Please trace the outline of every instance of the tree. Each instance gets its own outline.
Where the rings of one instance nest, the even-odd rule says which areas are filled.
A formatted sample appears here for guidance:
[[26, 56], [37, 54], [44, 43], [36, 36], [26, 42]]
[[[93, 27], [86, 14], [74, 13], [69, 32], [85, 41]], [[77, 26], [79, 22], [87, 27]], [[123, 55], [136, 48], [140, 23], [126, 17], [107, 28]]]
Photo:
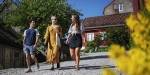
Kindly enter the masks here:
[[15, 3], [14, 4], [13, 0], [3, 0], [1, 4], [0, 5], [0, 13], [5, 12], [3, 11], [8, 11], [10, 9], [14, 9], [11, 7], [14, 7]]
[[126, 46], [125, 47], [127, 50], [130, 46], [130, 32], [128, 28], [126, 27], [128, 26], [123, 26], [125, 27], [112, 27], [107, 29], [108, 35], [107, 33], [108, 39], [111, 41], [111, 45], [113, 43], [114, 44], [118, 44], [122, 46]]
[[21, 26], [22, 28], [26, 27], [26, 24], [27, 26], [29, 20], [35, 18], [39, 21], [39, 26], [38, 26], [41, 31], [42, 31], [43, 27], [44, 27], [48, 26], [46, 25], [51, 15], [55, 15], [59, 17], [60, 21], [60, 24], [64, 27], [66, 27], [68, 25], [69, 21], [69, 17], [68, 15], [72, 13], [76, 13], [80, 14], [75, 10], [73, 9], [67, 4], [66, 0], [22, 0], [16, 9], [17, 10], [12, 10], [11, 12], [6, 14], [5, 23], [10, 26]]
[[49, 20], [51, 15], [55, 15], [58, 16], [60, 24], [63, 28], [64, 33], [68, 27], [68, 26], [70, 23], [70, 14], [74, 13], [79, 14], [81, 13], [78, 12], [69, 5], [68, 5], [66, 0], [21, 0], [17, 6], [17, 8], [8, 13], [5, 13], [5, 18], [3, 18], [4, 22], [7, 26], [15, 26], [20, 27], [21, 30], [23, 30], [27, 27], [29, 20], [34, 19], [38, 22], [38, 29], [40, 30], [42, 37], [44, 33], [46, 28], [48, 25]]

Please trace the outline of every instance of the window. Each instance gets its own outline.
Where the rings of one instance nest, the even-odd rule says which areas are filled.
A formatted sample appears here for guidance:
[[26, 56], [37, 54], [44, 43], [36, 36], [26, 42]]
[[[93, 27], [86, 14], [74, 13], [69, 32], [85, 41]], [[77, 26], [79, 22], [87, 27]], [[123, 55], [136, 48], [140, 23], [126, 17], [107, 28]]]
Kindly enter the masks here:
[[113, 4], [113, 8], [116, 10], [118, 10], [118, 8], [117, 4]]
[[118, 6], [119, 10], [119, 12], [123, 11], [123, 6], [124, 8], [123, 4], [119, 4]]
[[107, 37], [107, 36], [106, 32], [100, 32], [101, 38], [100, 36], [101, 40], [105, 40]]
[[94, 40], [94, 33], [87, 33], [87, 41], [91, 41]]

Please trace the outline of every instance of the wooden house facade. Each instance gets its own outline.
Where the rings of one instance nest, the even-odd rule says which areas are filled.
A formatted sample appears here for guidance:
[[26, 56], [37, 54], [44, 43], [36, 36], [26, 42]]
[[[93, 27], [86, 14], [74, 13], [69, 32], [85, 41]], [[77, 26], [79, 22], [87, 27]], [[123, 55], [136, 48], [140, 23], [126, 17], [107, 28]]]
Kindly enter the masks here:
[[15, 31], [10, 28], [5, 28], [7, 27], [0, 26], [0, 69], [12, 68], [13, 66], [13, 68], [18, 67], [24, 67], [25, 65], [25, 60], [23, 52], [22, 47], [21, 45], [17, 43], [18, 38], [16, 33], [15, 32]]

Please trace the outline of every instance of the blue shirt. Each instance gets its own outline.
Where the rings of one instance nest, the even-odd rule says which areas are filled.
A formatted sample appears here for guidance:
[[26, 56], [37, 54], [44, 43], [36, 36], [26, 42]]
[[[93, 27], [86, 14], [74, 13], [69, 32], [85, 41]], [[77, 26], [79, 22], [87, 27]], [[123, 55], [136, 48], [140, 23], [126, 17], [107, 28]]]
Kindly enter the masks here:
[[28, 29], [24, 31], [24, 38], [25, 36], [24, 44], [30, 46], [34, 45], [36, 41], [36, 36], [40, 34], [39, 33], [37, 29]]

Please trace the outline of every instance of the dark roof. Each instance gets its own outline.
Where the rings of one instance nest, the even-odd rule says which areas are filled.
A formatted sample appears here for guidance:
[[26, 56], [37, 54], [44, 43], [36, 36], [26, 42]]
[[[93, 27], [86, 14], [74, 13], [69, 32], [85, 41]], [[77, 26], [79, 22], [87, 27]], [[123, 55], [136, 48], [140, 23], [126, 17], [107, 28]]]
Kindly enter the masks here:
[[8, 45], [13, 47], [17, 47], [22, 46], [17, 42], [18, 38], [17, 34], [13, 29], [4, 27], [0, 25], [0, 44], [3, 44]]
[[104, 16], [100, 16], [85, 18], [82, 22], [82, 24], [86, 27], [84, 28], [92, 27], [103, 26], [116, 25], [120, 24], [121, 25], [125, 24], [125, 19], [131, 14], [129, 13], [124, 13], [120, 14], [108, 15]]

